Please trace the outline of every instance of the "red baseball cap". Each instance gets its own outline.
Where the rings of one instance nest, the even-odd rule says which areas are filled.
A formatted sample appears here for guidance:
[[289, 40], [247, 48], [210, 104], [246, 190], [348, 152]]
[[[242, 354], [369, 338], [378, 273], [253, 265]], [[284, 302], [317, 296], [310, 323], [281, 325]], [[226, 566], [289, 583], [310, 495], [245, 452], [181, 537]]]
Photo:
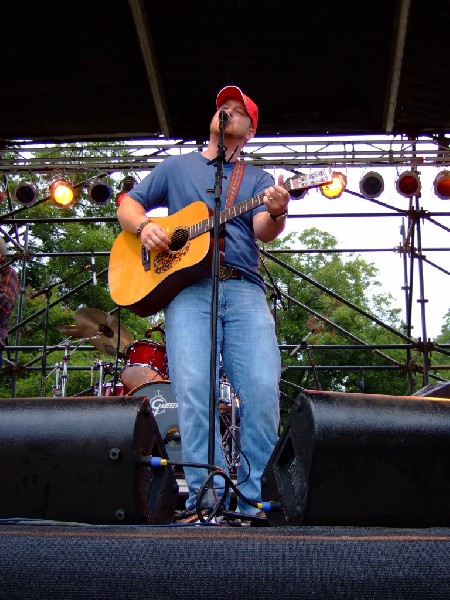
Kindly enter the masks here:
[[234, 99], [242, 101], [250, 118], [252, 122], [253, 127], [256, 131], [258, 120], [258, 108], [256, 104], [247, 96], [243, 93], [239, 87], [235, 86], [226, 86], [218, 93], [216, 101], [216, 105], [218, 109], [223, 105], [226, 100], [230, 99]]

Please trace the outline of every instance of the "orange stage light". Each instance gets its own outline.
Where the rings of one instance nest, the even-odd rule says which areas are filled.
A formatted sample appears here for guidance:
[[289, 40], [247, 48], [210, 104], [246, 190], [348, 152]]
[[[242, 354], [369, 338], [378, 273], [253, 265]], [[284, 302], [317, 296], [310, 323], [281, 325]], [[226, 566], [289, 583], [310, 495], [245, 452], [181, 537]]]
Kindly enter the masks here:
[[450, 171], [444, 170], [437, 175], [434, 181], [434, 189], [436, 196], [444, 200], [450, 199]]
[[62, 177], [58, 177], [53, 179], [49, 187], [51, 196], [58, 205], [66, 208], [72, 205], [75, 199], [73, 187], [67, 180]]
[[333, 178], [332, 182], [328, 184], [319, 187], [321, 194], [328, 198], [331, 199], [339, 198], [341, 196], [347, 185], [347, 177], [343, 173], [339, 172], [333, 172], [332, 174]]
[[401, 173], [396, 182], [396, 188], [399, 194], [403, 195], [405, 197], [411, 197], [419, 194], [421, 187], [421, 183], [419, 177], [417, 173], [412, 171], [408, 171]]

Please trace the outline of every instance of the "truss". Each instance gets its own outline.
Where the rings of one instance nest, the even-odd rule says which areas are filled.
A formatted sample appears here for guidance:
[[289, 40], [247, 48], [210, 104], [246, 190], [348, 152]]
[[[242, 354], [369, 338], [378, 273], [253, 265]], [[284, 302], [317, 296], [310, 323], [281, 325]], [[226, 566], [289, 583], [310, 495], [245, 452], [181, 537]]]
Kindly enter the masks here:
[[[331, 166], [350, 168], [375, 168], [394, 167], [418, 170], [422, 168], [445, 166], [450, 162], [450, 154], [447, 138], [434, 138], [408, 139], [389, 138], [365, 139], [360, 138], [331, 140], [327, 138], [311, 139], [284, 138], [254, 139], [244, 149], [242, 159], [264, 168], [278, 168], [295, 171]], [[89, 144], [39, 144], [28, 142], [13, 143], [5, 149], [0, 161], [0, 169], [5, 179], [30, 173], [43, 174], [59, 171], [104, 174], [149, 171], [168, 156], [203, 149], [202, 145], [192, 142], [156, 138], [140, 142], [97, 145]], [[413, 359], [413, 353], [420, 353], [424, 361], [419, 370], [423, 375], [424, 384], [428, 384], [428, 377], [435, 370], [445, 370], [446, 366], [430, 367], [430, 354], [433, 349], [448, 355], [447, 346], [436, 346], [427, 340], [425, 310], [422, 315], [422, 328], [423, 338], [413, 339], [411, 335], [410, 308], [413, 291], [412, 287], [406, 286], [406, 335], [399, 333], [400, 344], [396, 347], [405, 349], [407, 359], [404, 364], [389, 365], [381, 368], [404, 369], [407, 373]], [[422, 252], [423, 248], [414, 248], [414, 239], [420, 240], [421, 222], [431, 217], [417, 205], [401, 213], [408, 219], [409, 229], [398, 252], [403, 253], [406, 270], [411, 270], [406, 261], [418, 263], [420, 280], [423, 276], [422, 269], [426, 258]], [[17, 225], [34, 220], [16, 218], [19, 209], [0, 216], [0, 234], [3, 226]], [[426, 302], [421, 284], [419, 301], [422, 306]], [[16, 352], [27, 347], [14, 345], [10, 348]], [[110, 216], [96, 221], [115, 221]], [[276, 252], [271, 254], [270, 259], [277, 261]], [[20, 330], [22, 323], [17, 323], [13, 330]], [[356, 340], [366, 350], [368, 346], [360, 340]], [[362, 369], [360, 365], [341, 369]], [[415, 363], [410, 372], [417, 372]], [[91, 156], [94, 148], [98, 156]], [[59, 218], [59, 220], [84, 220]], [[448, 276], [448, 271], [441, 269]]]
[[[321, 138], [311, 139], [289, 138], [254, 138], [244, 149], [242, 158], [258, 166], [297, 169], [327, 166], [346, 167], [392, 167], [417, 168], [449, 165], [450, 161], [449, 139], [444, 137], [411, 139], [386, 137], [377, 139], [359, 138], [337, 139]], [[156, 138], [141, 142], [98, 145], [66, 144], [57, 147], [53, 144], [40, 144], [23, 142], [7, 147], [0, 162], [0, 171], [5, 174], [24, 173], [46, 173], [58, 169], [66, 171], [94, 171], [110, 173], [124, 171], [149, 171], [169, 155], [202, 149], [203, 145], [187, 141]], [[37, 151], [48, 155], [37, 159], [31, 155]], [[87, 148], [91, 154], [94, 147], [99, 156], [87, 156]], [[63, 149], [65, 156], [58, 156]]]

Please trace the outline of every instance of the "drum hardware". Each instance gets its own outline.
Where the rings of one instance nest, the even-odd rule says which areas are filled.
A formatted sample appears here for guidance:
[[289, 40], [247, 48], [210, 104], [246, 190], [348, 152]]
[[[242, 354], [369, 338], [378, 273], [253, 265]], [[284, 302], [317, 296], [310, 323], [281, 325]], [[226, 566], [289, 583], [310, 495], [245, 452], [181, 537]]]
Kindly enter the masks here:
[[[55, 363], [54, 367], [48, 376], [49, 376], [55, 373], [55, 382], [52, 387], [53, 397], [63, 397], [66, 395], [67, 373], [67, 364], [65, 360], [61, 363]], [[61, 370], [63, 370], [63, 374], [60, 376]], [[61, 381], [61, 388], [60, 385], [60, 379]]]
[[[62, 362], [56, 363], [54, 367], [47, 376], [46, 379], [50, 377], [55, 372], [55, 382], [52, 387], [53, 397], [66, 397], [66, 391], [68, 375], [68, 365], [71, 354], [69, 351], [72, 343], [71, 339], [67, 339], [57, 346], [59, 347], [64, 347], [64, 354]], [[80, 346], [84, 339], [81, 339], [76, 345], [72, 353]]]
[[239, 399], [227, 379], [226, 374], [219, 380], [219, 393], [218, 404], [222, 425], [222, 446], [230, 472], [235, 474], [240, 463], [240, 456], [238, 439], [239, 433]]
[[95, 386], [96, 392], [96, 396], [103, 396], [104, 373], [113, 373], [114, 368], [112, 364], [107, 362], [99, 361], [95, 361], [93, 370], [98, 370], [99, 374], [98, 377], [98, 381], [96, 387]]
[[165, 340], [165, 332], [164, 327], [162, 321], [146, 330], [145, 335], [146, 338], [150, 338], [154, 335], [153, 334], [157, 332], [160, 333], [163, 341]]

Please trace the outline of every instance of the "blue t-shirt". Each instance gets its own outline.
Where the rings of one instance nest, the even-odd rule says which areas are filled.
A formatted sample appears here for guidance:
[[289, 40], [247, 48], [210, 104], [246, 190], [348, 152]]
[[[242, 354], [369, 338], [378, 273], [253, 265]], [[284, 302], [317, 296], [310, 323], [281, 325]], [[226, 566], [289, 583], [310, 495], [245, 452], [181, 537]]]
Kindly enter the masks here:
[[[216, 167], [198, 152], [169, 157], [159, 164], [138, 184], [127, 195], [142, 204], [147, 211], [157, 207], [167, 207], [170, 215], [175, 213], [195, 201], [201, 200], [214, 210], [214, 195], [212, 191], [214, 187]], [[265, 289], [264, 283], [259, 270], [259, 250], [252, 226], [252, 220], [255, 213], [265, 209], [264, 204], [226, 222], [225, 253], [222, 262], [240, 270], [245, 277]], [[244, 174], [234, 204], [238, 204], [262, 193], [265, 189], [273, 184], [273, 178], [261, 168], [246, 164]], [[225, 208], [226, 197], [234, 163], [225, 164], [220, 207], [221, 213]]]

